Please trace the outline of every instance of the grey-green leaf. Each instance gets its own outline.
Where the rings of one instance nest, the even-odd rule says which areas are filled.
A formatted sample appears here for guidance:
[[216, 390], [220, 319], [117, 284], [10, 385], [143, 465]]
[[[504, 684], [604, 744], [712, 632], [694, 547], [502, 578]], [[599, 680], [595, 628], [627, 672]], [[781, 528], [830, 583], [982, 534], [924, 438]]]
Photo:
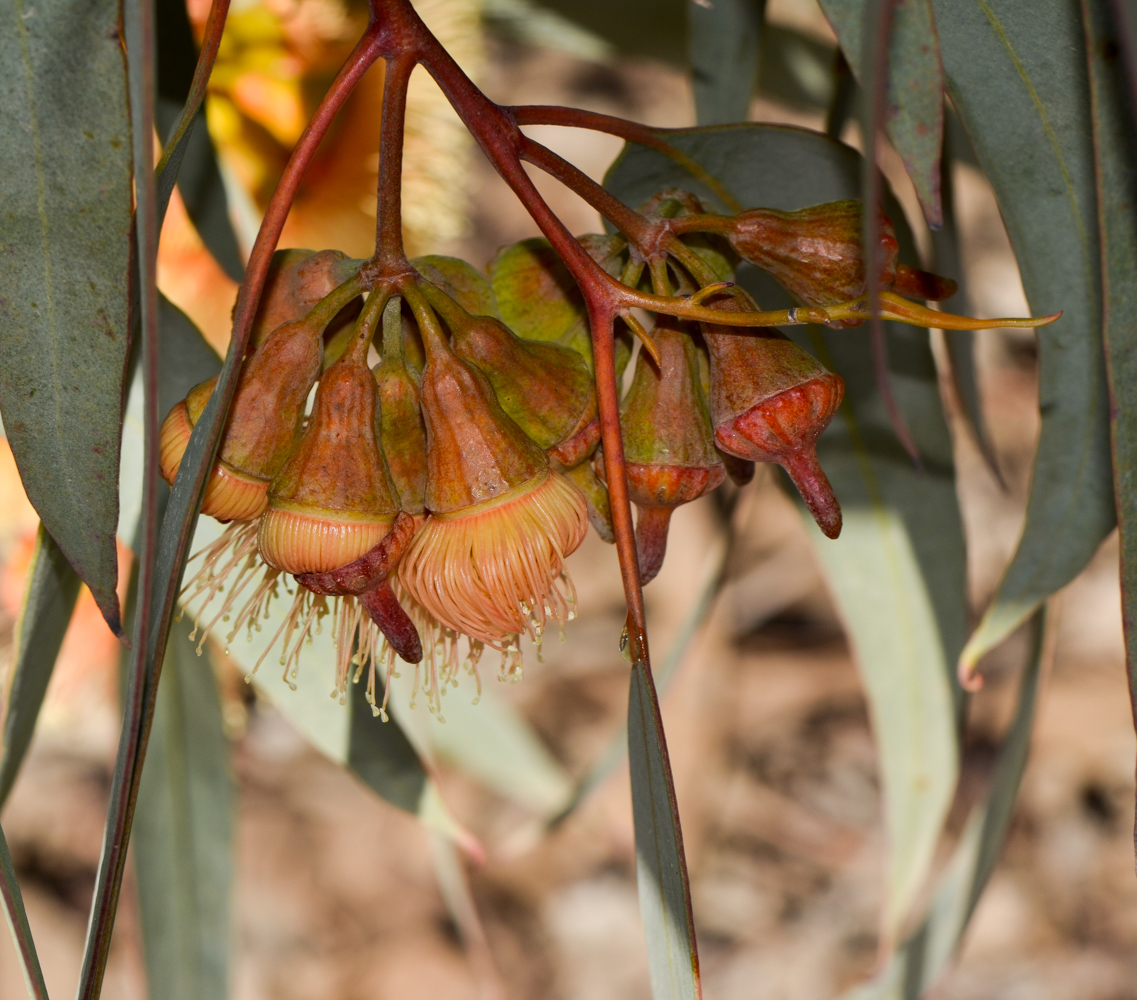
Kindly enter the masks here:
[[46, 0], [31, 7], [22, 0], [6, 0], [0, 32], [0, 223], [0, 320], [4, 329], [0, 365], [0, 408], [24, 486], [43, 523], [92, 592], [109, 625], [121, 635], [115, 539], [118, 503], [117, 475], [126, 358], [131, 215], [131, 156], [125, 68], [118, 28], [119, 4], [110, 0]]
[[[909, 173], [929, 223], [936, 227], [943, 221], [940, 194], [940, 161], [944, 124], [944, 76], [930, 0], [895, 0], [889, 50], [885, 129]], [[863, 61], [872, 54], [872, 45], [866, 45], [863, 30], [866, 0], [820, 0], [821, 7], [832, 25], [851, 68], [858, 81], [864, 86], [869, 69]]]
[[697, 122], [701, 125], [714, 125], [747, 120], [757, 74], [765, 0], [718, 0], [713, 4], [688, 3], [688, 45]]
[[[965, 554], [950, 445], [927, 336], [925, 332], [889, 324], [887, 330], [892, 383], [901, 410], [925, 458], [925, 472], [918, 476], [895, 437], [873, 377], [865, 330], [827, 331], [805, 345], [823, 353], [822, 361], [846, 380], [846, 404], [819, 442], [819, 454], [845, 512], [845, 527], [838, 541], [816, 540], [849, 629], [867, 691], [881, 755], [886, 817], [890, 847], [885, 928], [894, 934], [926, 877], [938, 835], [954, 790], [958, 761], [953, 666], [966, 633]], [[669, 139], [727, 189], [739, 203], [787, 210], [858, 195], [860, 158], [853, 150], [821, 135], [792, 127], [749, 125], [672, 134]], [[684, 186], [714, 205], [715, 193], [665, 156], [643, 148], [628, 147], [605, 181], [620, 198], [634, 204], [662, 186]], [[778, 308], [780, 290], [771, 282], [755, 290], [764, 308]], [[911, 238], [902, 224], [897, 229], [904, 253], [911, 254]], [[892, 202], [890, 214], [898, 224], [903, 219]]]
[[23, 603], [18, 621], [13, 645], [15, 653], [4, 703], [3, 744], [0, 759], [0, 810], [8, 797], [30, 743], [50, 678], [79, 594], [80, 580], [52, 538], [41, 525], [37, 532], [36, 544], [28, 574]]
[[919, 1000], [926, 997], [954, 959], [974, 909], [993, 871], [1006, 837], [1026, 763], [1043, 655], [1044, 614], [1039, 612], [1035, 623], [1032, 650], [1021, 682], [1017, 712], [1003, 744], [986, 799], [972, 813], [934, 894], [926, 917], [896, 952], [884, 973], [877, 979], [846, 992], [841, 1000]]
[[701, 988], [697, 950], [677, 806], [674, 795], [664, 733], [654, 689], [643, 665], [637, 662], [632, 668], [628, 715], [628, 744], [636, 850], [637, 883], [647, 944], [653, 1000], [700, 1000]]
[[0, 897], [24, 977], [29, 997], [33, 1000], [47, 1000], [48, 995], [35, 947], [9, 849], [2, 830], [0, 828]]
[[1110, 54], [1120, 49], [1106, 0], [1083, 0], [1088, 34], [1095, 137], [1099, 171], [1099, 211], [1104, 269], [1104, 334], [1110, 389], [1115, 491], [1120, 532], [1121, 581], [1131, 701], [1137, 706], [1137, 213], [1137, 140], [1132, 106], [1125, 100], [1128, 93], [1123, 66]]
[[182, 621], [171, 628], [148, 752], [140, 784], [133, 833], [133, 843], [145, 960], [150, 995], [168, 1000], [198, 1000], [203, 997], [223, 998], [228, 995], [231, 934], [231, 889], [233, 865], [234, 791], [228, 763], [228, 745], [223, 728], [221, 706], [211, 662], [207, 656], [196, 656], [187, 636], [189, 625]]
[[949, 92], [994, 191], [1019, 265], [1030, 308], [1035, 315], [1063, 311], [1062, 319], [1038, 331], [1040, 354], [1039, 391], [1042, 425], [1024, 531], [994, 600], [963, 652], [962, 663], [967, 669], [1018, 626], [1040, 603], [1079, 573], [1116, 523], [1110, 468], [1108, 397], [1101, 335], [1102, 301], [1089, 90], [1083, 29], [1076, 3], [1025, 4], [1014, 0], [935, 0], [934, 5]]

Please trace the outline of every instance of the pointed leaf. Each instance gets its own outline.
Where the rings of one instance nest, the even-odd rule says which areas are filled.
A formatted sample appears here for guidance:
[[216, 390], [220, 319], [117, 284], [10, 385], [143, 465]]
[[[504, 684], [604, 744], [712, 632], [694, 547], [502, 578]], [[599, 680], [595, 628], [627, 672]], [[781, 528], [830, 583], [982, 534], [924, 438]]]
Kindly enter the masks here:
[[697, 122], [701, 125], [713, 125], [747, 120], [757, 74], [765, 0], [718, 0], [713, 5], [688, 4], [688, 45]]
[[18, 885], [12, 860], [2, 829], [0, 829], [0, 899], [3, 903], [5, 915], [21, 965], [29, 997], [33, 1000], [48, 1000], [48, 994], [29, 926], [21, 892]]
[[654, 687], [642, 664], [635, 664], [631, 672], [628, 717], [628, 744], [636, 850], [637, 883], [647, 944], [653, 1000], [697, 1000], [702, 996], [697, 950], [682, 837], [661, 717]]
[[484, 685], [476, 703], [473, 681], [464, 677], [457, 688], [448, 690], [442, 704], [443, 721], [427, 712], [421, 705], [414, 709], [408, 707], [403, 686], [392, 686], [392, 712], [426, 758], [448, 762], [482, 783], [486, 787], [543, 816], [554, 814], [563, 808], [571, 793], [571, 781], [525, 719], [491, 688], [492, 681]]
[[844, 993], [842, 1000], [920, 1000], [928, 994], [956, 958], [967, 925], [994, 869], [1006, 837], [1027, 760], [1034, 711], [1044, 653], [1044, 614], [1039, 612], [1034, 629], [1032, 650], [1021, 682], [1017, 712], [1002, 747], [986, 799], [973, 811], [933, 896], [927, 917], [899, 948], [881, 977]]
[[117, 558], [114, 535], [118, 504], [117, 475], [126, 358], [131, 215], [131, 151], [123, 48], [118, 33], [119, 3], [111, 1], [46, 0], [32, 7], [19, 0], [4, 5], [4, 26], [0, 31], [0, 191], [4, 222], [0, 227], [0, 317], [4, 330], [4, 348], [0, 355], [0, 409], [26, 491], [46, 527], [93, 594], [111, 629], [121, 632], [117, 595]]
[[1024, 531], [995, 597], [965, 649], [962, 662], [969, 666], [1004, 638], [1044, 600], [1081, 571], [1116, 522], [1110, 478], [1108, 399], [1101, 336], [1101, 283], [1090, 107], [1082, 24], [1076, 4], [1023, 4], [1002, 0], [968, 3], [934, 0], [949, 93], [995, 192], [1019, 265], [1031, 311], [1037, 315], [1063, 310], [1062, 319], [1038, 332], [1040, 355], [1039, 388], [1042, 425]]
[[145, 962], [150, 995], [168, 1000], [197, 1000], [202, 997], [222, 998], [228, 995], [231, 928], [231, 888], [233, 868], [234, 793], [220, 703], [212, 666], [207, 656], [198, 657], [187, 640], [188, 622], [172, 627], [148, 752], [139, 789], [133, 841]]
[[[935, 22], [930, 0], [895, 0], [889, 50], [885, 129], [905, 165], [930, 224], [935, 227], [943, 221], [940, 197], [940, 161], [944, 124], [944, 77]], [[873, 58], [872, 47], [864, 44], [864, 19], [867, 0], [820, 0], [821, 6], [835, 32], [856, 79], [863, 85], [870, 68], [865, 65], [866, 58]]]
[[1099, 212], [1104, 270], [1104, 331], [1110, 390], [1115, 494], [1120, 532], [1121, 582], [1130, 694], [1137, 720], [1137, 335], [1137, 213], [1137, 140], [1132, 106], [1128, 104], [1124, 68], [1112, 54], [1119, 49], [1119, 40], [1110, 17], [1109, 4], [1100, 0], [1083, 0], [1087, 30], [1094, 130], [1099, 174]]
[[[827, 331], [802, 342], [846, 380], [846, 404], [819, 442], [819, 454], [845, 512], [845, 528], [836, 543], [816, 537], [818, 547], [849, 630], [869, 700], [881, 761], [890, 854], [885, 928], [894, 934], [923, 882], [954, 789], [958, 763], [952, 669], [966, 631], [965, 554], [949, 438], [939, 397], [935, 370], [926, 332], [886, 323], [892, 383], [901, 410], [924, 455], [926, 470], [918, 476], [893, 434], [873, 374], [864, 331]], [[669, 134], [668, 138], [744, 204], [787, 210], [858, 195], [861, 159], [853, 150], [824, 136], [791, 127], [750, 125]], [[609, 174], [606, 185], [631, 204], [662, 187], [683, 185], [714, 206], [714, 193], [664, 155], [630, 145]], [[766, 309], [788, 304], [773, 281], [751, 286]], [[897, 229], [904, 253], [911, 255], [911, 238], [902, 224]], [[894, 203], [885, 201], [895, 222], [904, 220]], [[756, 273], [743, 271], [739, 279], [750, 284]]]
[[[228, 656], [258, 682], [258, 688], [316, 749], [338, 764], [349, 766], [367, 786], [392, 804], [417, 815], [427, 825], [471, 848], [477, 842], [452, 818], [417, 754], [407, 752], [411, 744], [396, 722], [372, 718], [369, 705], [356, 703], [363, 695], [352, 685], [350, 708], [334, 691], [335, 640], [327, 623], [305, 644], [297, 673], [289, 674], [288, 683], [280, 678], [280, 642], [277, 633], [292, 606], [292, 597], [285, 593], [282, 580], [281, 597], [258, 622], [258, 628], [233, 630], [233, 621], [215, 623], [211, 638], [224, 644]], [[193, 600], [184, 606], [184, 614], [196, 624], [206, 625], [217, 616], [229, 593], [228, 588], [205, 605]], [[219, 538], [225, 528], [210, 517], [200, 517], [190, 550], [197, 552]], [[193, 642], [203, 642], [204, 631], [198, 631]], [[190, 564], [190, 575], [197, 571], [197, 562]]]
[[23, 602], [13, 644], [15, 654], [4, 704], [3, 745], [0, 757], [0, 810], [8, 797], [30, 743], [50, 678], [79, 594], [80, 579], [42, 525], [38, 528], [35, 548], [28, 572]]

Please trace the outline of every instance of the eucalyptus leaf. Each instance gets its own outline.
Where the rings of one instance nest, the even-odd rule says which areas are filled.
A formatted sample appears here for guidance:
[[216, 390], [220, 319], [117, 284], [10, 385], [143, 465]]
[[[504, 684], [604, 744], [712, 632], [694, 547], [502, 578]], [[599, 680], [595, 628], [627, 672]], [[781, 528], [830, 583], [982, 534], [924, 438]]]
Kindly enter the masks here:
[[[845, 380], [847, 401], [819, 442], [818, 453], [845, 512], [845, 526], [839, 540], [815, 539], [852, 641], [866, 690], [881, 759], [889, 855], [884, 933], [895, 935], [927, 876], [937, 838], [953, 794], [958, 766], [957, 725], [959, 698], [952, 669], [966, 633], [965, 552], [950, 445], [927, 333], [886, 323], [890, 376], [899, 406], [926, 462], [923, 475], [917, 473], [896, 439], [874, 380], [865, 329], [794, 335]], [[850, 148], [817, 133], [786, 126], [747, 125], [668, 134], [668, 139], [723, 186], [739, 204], [789, 210], [859, 194], [860, 157]], [[623, 200], [634, 205], [659, 188], [681, 186], [694, 191], [709, 205], [719, 205], [716, 193], [665, 155], [629, 145], [610, 172], [605, 184]], [[738, 279], [752, 288], [766, 309], [788, 304], [774, 282], [758, 283], [757, 271], [743, 268]], [[912, 242], [894, 201], [885, 199], [905, 255], [911, 260]]]
[[15, 652], [4, 702], [3, 743], [0, 759], [0, 810], [8, 797], [30, 743], [53, 669], [79, 595], [80, 579], [42, 524], [38, 530], [13, 644]]
[[220, 701], [210, 658], [196, 655], [187, 637], [190, 626], [184, 621], [172, 627], [146, 761], [141, 780], [132, 839], [149, 995], [169, 1000], [228, 997], [231, 937], [231, 896], [235, 803]]
[[1099, 216], [1104, 268], [1104, 331], [1110, 390], [1115, 492], [1120, 532], [1121, 583], [1130, 696], [1137, 707], [1137, 334], [1137, 214], [1137, 143], [1132, 106], [1127, 103], [1127, 82], [1118, 61], [1109, 54], [1118, 50], [1119, 39], [1110, 14], [1110, 5], [1104, 0], [1083, 0], [1089, 42], [1089, 61], [1095, 141], [1099, 170]]
[[478, 694], [472, 678], [463, 677], [456, 688], [447, 689], [442, 702], [442, 719], [430, 714], [420, 705], [411, 710], [404, 685], [392, 688], [392, 712], [427, 759], [448, 763], [474, 778], [487, 788], [544, 817], [556, 814], [565, 806], [572, 792], [571, 781], [525, 719], [492, 688], [498, 682], [488, 679]]
[[1040, 611], [1033, 626], [1032, 649], [1022, 678], [1015, 718], [1004, 740], [986, 798], [973, 811], [933, 895], [926, 918], [903, 942], [880, 977], [846, 992], [841, 1000], [920, 1000], [931, 991], [955, 959], [971, 917], [996, 864], [1009, 829], [1014, 806], [1027, 762], [1033, 718], [1043, 659], [1045, 616]]
[[[944, 126], [944, 76], [931, 0], [893, 0], [891, 37], [887, 59], [887, 90], [884, 128], [904, 163], [930, 224], [937, 228], [942, 221], [940, 190], [940, 164]], [[880, 56], [865, 39], [864, 25], [867, 9], [875, 0], [818, 0], [833, 28], [854, 75], [862, 87], [876, 62], [869, 64], [865, 60], [879, 60]]]
[[112, 0], [47, 0], [32, 7], [19, 0], [5, 3], [0, 42], [0, 199], [5, 217], [0, 229], [0, 320], [4, 328], [4, 349], [0, 353], [0, 407], [24, 488], [46, 527], [93, 594], [110, 627], [121, 635], [115, 538], [118, 509], [117, 477], [128, 332], [131, 207], [131, 153], [125, 65], [118, 30], [120, 5]]
[[429, 255], [414, 259], [411, 264], [430, 281], [440, 286], [471, 315], [483, 315], [501, 319], [493, 289], [487, 277], [466, 261], [456, 258], [437, 255]]
[[24, 978], [30, 1000], [48, 1000], [48, 993], [35, 947], [9, 849], [2, 829], [0, 829], [0, 897]]
[[758, 71], [758, 61], [766, 0], [718, 0], [712, 4], [688, 4], [688, 46], [697, 122], [701, 125], [713, 125], [747, 120]]
[[686, 55], [686, 6], [692, 0], [542, 0], [536, 5], [555, 12], [608, 43], [623, 55], [638, 55], [680, 64]]
[[632, 667], [628, 714], [628, 745], [636, 852], [637, 884], [646, 938], [653, 1000], [698, 1000], [701, 996], [699, 965], [682, 838], [661, 717], [654, 688], [642, 662]]
[[1063, 311], [1062, 319], [1038, 331], [1041, 429], [1023, 535], [994, 599], [962, 654], [962, 666], [969, 668], [1029, 616], [1038, 605], [1080, 572], [1117, 521], [1111, 486], [1108, 398], [1102, 343], [1102, 287], [1089, 90], [1083, 29], [1077, 4], [1026, 4], [1012, 0], [987, 0], [983, 4], [933, 0], [948, 89], [981, 164], [992, 185], [1018, 262], [1031, 311], [1037, 315]]
[[[234, 619], [222, 620], [222, 606], [232, 593], [233, 581], [206, 603], [193, 599], [192, 586], [182, 613], [194, 623], [193, 642], [203, 643], [207, 627], [213, 622], [209, 638], [222, 643], [228, 656], [258, 684], [258, 691], [280, 711], [310, 744], [334, 762], [351, 768], [367, 786], [392, 804], [417, 815], [426, 825], [469, 846], [474, 841], [449, 813], [429, 775], [397, 722], [373, 718], [356, 685], [350, 685], [350, 703], [333, 690], [335, 682], [336, 647], [329, 620], [313, 631], [303, 646], [298, 668], [281, 679], [281, 630], [294, 601], [280, 580], [280, 595], [253, 627], [234, 628]], [[191, 549], [195, 554], [221, 538], [224, 527], [210, 517], [199, 518]], [[201, 566], [197, 560], [191, 561], [187, 575], [191, 580]], [[252, 582], [232, 610], [237, 611], [256, 584]], [[254, 578], [259, 581], [265, 568], [259, 567]]]

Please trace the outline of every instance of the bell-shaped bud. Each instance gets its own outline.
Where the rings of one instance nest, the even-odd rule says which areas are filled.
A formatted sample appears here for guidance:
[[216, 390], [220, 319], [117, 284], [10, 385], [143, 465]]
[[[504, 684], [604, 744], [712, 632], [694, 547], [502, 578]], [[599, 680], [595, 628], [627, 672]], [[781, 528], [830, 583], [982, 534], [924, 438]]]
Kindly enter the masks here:
[[304, 249], [282, 249], [275, 252], [251, 335], [251, 343], [258, 347], [275, 330], [284, 323], [300, 319], [308, 314], [315, 305], [359, 270], [360, 261], [350, 258], [338, 250], [313, 251]]
[[423, 285], [425, 294], [449, 329], [454, 353], [474, 365], [488, 380], [503, 411], [563, 469], [578, 465], [593, 453], [600, 437], [594, 381], [583, 358], [574, 350], [557, 344], [522, 340], [497, 319], [486, 315], [472, 315], [433, 285]]
[[324, 573], [343, 566], [366, 554], [386, 536], [398, 512], [379, 444], [378, 386], [365, 360], [370, 338], [359, 338], [322, 377], [307, 426], [269, 489], [268, 506], [259, 524], [258, 543], [262, 558], [271, 566], [291, 574]]
[[[321, 360], [321, 330], [319, 325], [299, 321], [282, 324], [244, 363], [215, 464], [207, 486], [202, 511], [223, 521], [250, 519], [259, 515], [265, 508], [269, 483], [281, 468], [299, 434], [304, 415], [305, 402], [319, 372]], [[191, 433], [216, 385], [216, 377], [196, 387], [169, 412], [161, 428], [160, 465], [164, 478], [172, 484]]]
[[816, 441], [840, 405], [844, 390], [843, 379], [823, 368], [819, 362], [775, 329], [726, 327], [706, 324], [702, 327], [711, 362], [711, 409], [716, 444], [724, 451], [752, 462], [774, 462], [784, 467], [824, 534], [835, 539], [841, 530], [841, 509], [816, 455]]
[[427, 474], [426, 433], [420, 406], [419, 374], [405, 358], [400, 299], [395, 297], [387, 304], [383, 316], [383, 354], [381, 362], [372, 370], [379, 388], [380, 408], [380, 441], [400, 510], [417, 515], [424, 512]]
[[[805, 305], [825, 307], [855, 299], [867, 292], [862, 236], [863, 201], [851, 199], [808, 207], [791, 213], [757, 207], [736, 215], [724, 232], [735, 251], [746, 260], [768, 273]], [[898, 263], [898, 244], [892, 224], [883, 211], [879, 209], [880, 287], [917, 298], [939, 301], [950, 297], [957, 290], [954, 281]], [[856, 326], [864, 320], [847, 320], [835, 325]]]
[[486, 376], [452, 351], [432, 310], [417, 292], [412, 300], [428, 356], [421, 380], [421, 402], [427, 437], [426, 506], [431, 515], [411, 543], [399, 566], [399, 579], [410, 595], [444, 626], [504, 651], [514, 646], [520, 632], [539, 637], [548, 618], [567, 619], [573, 611], [559, 588], [565, 557], [579, 545], [587, 531], [586, 504], [578, 490], [561, 475], [550, 470], [545, 452], [503, 411]]
[[725, 480], [725, 468], [715, 447], [712, 421], [700, 383], [698, 350], [689, 336], [672, 317], [661, 317], [651, 335], [661, 357], [658, 367], [644, 349], [639, 354], [631, 386], [622, 406], [621, 424], [630, 497], [639, 510], [636, 529], [637, 546], [642, 582], [647, 583], [659, 572], [665, 554], [669, 521], [674, 508], [710, 492]]

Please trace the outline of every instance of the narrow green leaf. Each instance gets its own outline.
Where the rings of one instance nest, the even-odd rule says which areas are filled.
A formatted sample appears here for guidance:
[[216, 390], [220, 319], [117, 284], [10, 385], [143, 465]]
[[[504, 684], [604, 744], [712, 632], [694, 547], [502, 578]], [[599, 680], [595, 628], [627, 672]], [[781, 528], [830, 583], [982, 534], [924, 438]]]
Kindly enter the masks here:
[[1019, 265], [1030, 308], [1035, 315], [1063, 311], [1061, 320], [1038, 331], [1040, 355], [1039, 390], [1042, 425], [1023, 535], [993, 601], [964, 651], [961, 665], [968, 668], [1026, 619], [1041, 602], [1080, 573], [1116, 521], [1110, 474], [1108, 398], [1101, 336], [1102, 292], [1088, 78], [1082, 25], [1077, 4], [1025, 4], [1011, 0], [933, 0], [950, 95], [995, 192]]
[[697, 122], [701, 125], [714, 125], [747, 120], [757, 75], [765, 0], [718, 0], [713, 4], [688, 4], [688, 46]]
[[167, 1000], [197, 1000], [204, 997], [223, 998], [228, 995], [231, 934], [231, 888], [233, 867], [234, 793], [217, 687], [209, 657], [198, 657], [187, 640], [188, 622], [172, 627], [148, 752], [139, 788], [133, 840], [142, 933], [149, 994]]
[[38, 530], [13, 646], [15, 653], [4, 705], [3, 744], [0, 756], [0, 810], [8, 797], [30, 743], [50, 678], [79, 594], [80, 579], [42, 524]]
[[131, 212], [131, 154], [125, 67], [118, 30], [119, 4], [113, 0], [47, 0], [32, 7], [21, 0], [7, 0], [0, 37], [0, 196], [4, 220], [0, 227], [0, 320], [4, 328], [4, 349], [0, 354], [0, 408], [24, 486], [45, 526], [94, 595], [110, 627], [121, 634], [114, 531], [118, 512], [118, 460], [127, 347]]
[[933, 896], [926, 918], [899, 948], [881, 977], [846, 992], [841, 1000], [919, 1000], [929, 994], [956, 957], [967, 925], [994, 869], [1007, 834], [1029, 752], [1032, 723], [1044, 654], [1045, 613], [1038, 611], [1034, 625], [1032, 650], [1021, 682], [1016, 715], [1004, 741], [986, 799], [971, 814], [959, 842]]
[[157, 79], [156, 118], [159, 134], [168, 138], [158, 185], [158, 203], [163, 217], [175, 180], [189, 216], [208, 250], [231, 278], [240, 281], [244, 270], [242, 257], [230, 217], [224, 185], [201, 105], [216, 53], [216, 45], [227, 14], [228, 0], [219, 0], [214, 4], [200, 59], [185, 5], [173, 2], [156, 5]]
[[1137, 720], [1137, 334], [1137, 211], [1137, 140], [1132, 106], [1127, 103], [1127, 80], [1116, 56], [1120, 42], [1106, 0], [1083, 0], [1087, 34], [1099, 192], [1098, 208], [1104, 267], [1104, 330], [1111, 403], [1110, 409], [1115, 492], [1120, 532], [1121, 583], [1130, 695]]
[[[929, 223], [936, 228], [942, 221], [940, 194], [940, 162], [944, 125], [944, 77], [935, 22], [930, 0], [896, 0], [888, 55], [885, 130], [905, 164]], [[864, 24], [866, 8], [873, 0], [820, 0], [821, 7], [832, 25], [855, 77], [863, 86], [872, 69], [864, 60], [874, 58], [871, 45], [865, 46]]]
[[677, 804], [675, 800], [663, 727], [653, 683], [642, 664], [637, 663], [632, 667], [628, 715], [628, 744], [636, 850], [637, 881], [642, 919], [645, 927], [653, 1000], [697, 1000], [702, 996], [696, 940]]
[[[660, 668], [654, 673], [659, 694], [664, 695], [686, 658], [692, 644], [705, 625], [727, 578], [727, 563], [733, 546], [734, 532], [728, 529], [726, 535], [718, 540], [707, 557], [708, 569], [692, 604], [663, 660]], [[614, 736], [607, 749], [574, 788], [572, 795], [560, 811], [549, 820], [550, 827], [558, 824], [570, 815], [582, 801], [606, 779], [625, 758], [627, 750], [626, 727]]]
[[[337, 763], [351, 768], [367, 786], [392, 804], [417, 815], [423, 823], [477, 852], [477, 843], [450, 814], [428, 772], [398, 723], [374, 718], [357, 684], [350, 687], [350, 706], [334, 692], [335, 638], [327, 620], [303, 648], [298, 670], [282, 680], [279, 630], [292, 606], [292, 597], [285, 594], [282, 580], [281, 599], [274, 602], [256, 628], [233, 630], [233, 621], [216, 621], [211, 634], [238, 666], [258, 682], [258, 688], [318, 751]], [[231, 584], [209, 602], [191, 601], [182, 611], [197, 630], [192, 642], [184, 639], [187, 648], [204, 641], [204, 627], [216, 618], [230, 593]], [[221, 537], [224, 527], [210, 517], [200, 517], [190, 550], [196, 553]], [[190, 563], [190, 576], [197, 571], [198, 563]]]
[[35, 947], [9, 849], [2, 829], [0, 829], [0, 898], [3, 902], [5, 915], [21, 965], [29, 997], [33, 1000], [48, 1000], [48, 995]]
[[[852, 638], [880, 745], [889, 853], [885, 932], [895, 934], [926, 877], [940, 828], [953, 794], [958, 766], [956, 719], [958, 695], [952, 669], [966, 633], [965, 550], [955, 489], [951, 447], [926, 332], [886, 323], [890, 376], [899, 407], [925, 459], [925, 473], [917, 475], [892, 430], [873, 375], [866, 330], [828, 331], [801, 341], [846, 380], [846, 403], [819, 442], [819, 454], [846, 515], [840, 540], [815, 539]], [[788, 210], [859, 194], [860, 157], [854, 151], [827, 137], [791, 127], [749, 125], [671, 134], [667, 138], [723, 185], [740, 204]], [[714, 206], [714, 194], [661, 153], [629, 146], [605, 181], [620, 198], [632, 204], [661, 187], [686, 186]], [[752, 287], [766, 309], [789, 304], [773, 282], [754, 284], [756, 272], [743, 270], [738, 278]], [[906, 256], [912, 253], [911, 240], [895, 202], [885, 200]]]
[[475, 691], [472, 679], [463, 677], [458, 688], [448, 690], [442, 702], [443, 721], [426, 711], [424, 705], [409, 709], [403, 687], [392, 687], [392, 712], [426, 759], [448, 762], [477, 780], [485, 786], [543, 817], [555, 814], [564, 807], [572, 792], [571, 781], [525, 719], [489, 685], [498, 683], [488, 678], [475, 705]]
[[678, 64], [684, 60], [686, 31], [685, 8], [690, 0], [567, 0], [539, 0], [538, 6], [554, 11], [609, 43], [622, 54], [645, 56]]

